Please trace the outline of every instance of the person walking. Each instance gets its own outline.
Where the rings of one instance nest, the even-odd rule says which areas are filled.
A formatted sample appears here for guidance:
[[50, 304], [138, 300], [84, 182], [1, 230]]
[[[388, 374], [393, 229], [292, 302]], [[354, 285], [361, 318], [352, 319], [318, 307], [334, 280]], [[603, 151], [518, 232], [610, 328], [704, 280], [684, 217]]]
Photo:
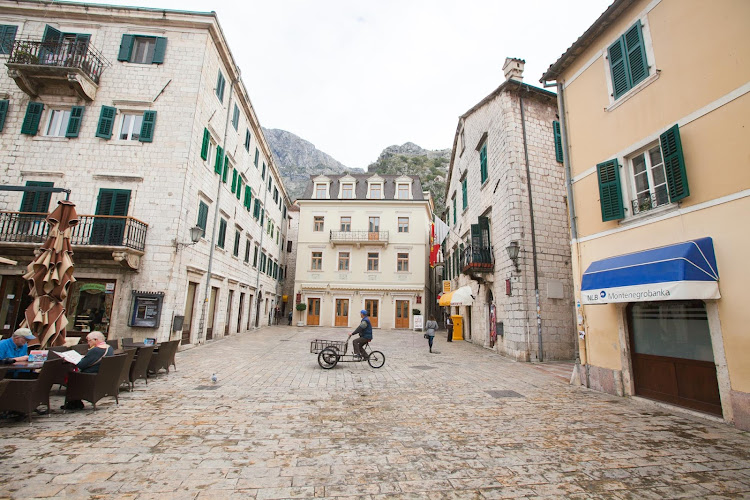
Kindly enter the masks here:
[[447, 342], [452, 342], [453, 334], [453, 324], [450, 315], [448, 315], [446, 319], [447, 335]]
[[433, 354], [433, 343], [436, 331], [438, 328], [438, 324], [433, 315], [431, 315], [425, 325], [426, 331], [425, 336], [428, 340], [429, 348], [429, 352]]

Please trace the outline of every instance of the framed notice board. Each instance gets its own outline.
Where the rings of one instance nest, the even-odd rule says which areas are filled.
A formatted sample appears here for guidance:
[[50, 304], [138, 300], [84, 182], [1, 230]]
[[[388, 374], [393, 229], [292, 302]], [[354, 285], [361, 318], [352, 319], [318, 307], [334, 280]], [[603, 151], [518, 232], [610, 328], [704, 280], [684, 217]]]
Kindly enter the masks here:
[[132, 303], [131, 314], [129, 320], [129, 326], [135, 327], [152, 328], [158, 328], [160, 323], [164, 293], [162, 292], [154, 292], [132, 291]]

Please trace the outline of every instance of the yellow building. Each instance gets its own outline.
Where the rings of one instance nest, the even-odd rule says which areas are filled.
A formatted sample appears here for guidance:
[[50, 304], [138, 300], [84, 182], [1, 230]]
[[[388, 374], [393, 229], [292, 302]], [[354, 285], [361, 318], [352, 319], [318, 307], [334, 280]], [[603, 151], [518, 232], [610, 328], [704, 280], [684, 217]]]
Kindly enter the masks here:
[[295, 323], [308, 326], [339, 326], [352, 329], [360, 323], [360, 310], [367, 310], [374, 328], [414, 329], [414, 310], [419, 310], [421, 315], [428, 314], [427, 297], [431, 295], [428, 280], [429, 239], [432, 216], [432, 201], [428, 192], [423, 192], [419, 177], [406, 175], [348, 174], [344, 175], [320, 175], [312, 178], [303, 196], [298, 199], [299, 211], [295, 281], [295, 303], [306, 305], [304, 312], [295, 312]]
[[750, 94], [750, 3], [745, 0], [616, 0], [540, 79], [557, 84], [562, 128], [560, 141], [567, 173], [574, 278], [576, 291], [583, 383], [593, 388], [615, 394], [645, 397], [717, 415], [743, 429], [750, 429], [750, 312], [746, 290], [750, 272], [746, 254], [750, 238]]

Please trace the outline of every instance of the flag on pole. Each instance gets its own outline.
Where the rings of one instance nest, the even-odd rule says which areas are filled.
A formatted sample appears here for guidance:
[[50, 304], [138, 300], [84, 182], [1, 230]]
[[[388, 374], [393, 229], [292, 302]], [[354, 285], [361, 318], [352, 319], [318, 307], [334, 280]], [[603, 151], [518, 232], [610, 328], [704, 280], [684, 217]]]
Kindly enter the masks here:
[[447, 236], [449, 232], [449, 226], [444, 223], [441, 219], [435, 216], [433, 224], [434, 237], [434, 244], [441, 245]]

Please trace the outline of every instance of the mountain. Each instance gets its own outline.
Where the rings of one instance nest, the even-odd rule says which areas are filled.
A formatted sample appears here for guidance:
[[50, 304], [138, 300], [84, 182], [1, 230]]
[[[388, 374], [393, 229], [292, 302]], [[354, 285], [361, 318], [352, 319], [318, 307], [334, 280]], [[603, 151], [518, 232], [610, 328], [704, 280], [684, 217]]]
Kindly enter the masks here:
[[368, 171], [380, 174], [391, 174], [398, 175], [403, 174], [420, 176], [423, 189], [431, 191], [435, 203], [435, 209], [437, 213], [441, 213], [445, 202], [445, 184], [447, 177], [447, 171], [450, 161], [451, 149], [437, 150], [426, 150], [410, 141], [400, 146], [396, 145], [385, 148], [376, 161], [368, 166]]
[[321, 174], [363, 173], [361, 169], [355, 169], [347, 167], [329, 155], [319, 150], [311, 143], [287, 131], [279, 129], [269, 129], [263, 128], [263, 132], [268, 142], [280, 170], [285, 187], [291, 199], [295, 200], [302, 195], [311, 176]]

